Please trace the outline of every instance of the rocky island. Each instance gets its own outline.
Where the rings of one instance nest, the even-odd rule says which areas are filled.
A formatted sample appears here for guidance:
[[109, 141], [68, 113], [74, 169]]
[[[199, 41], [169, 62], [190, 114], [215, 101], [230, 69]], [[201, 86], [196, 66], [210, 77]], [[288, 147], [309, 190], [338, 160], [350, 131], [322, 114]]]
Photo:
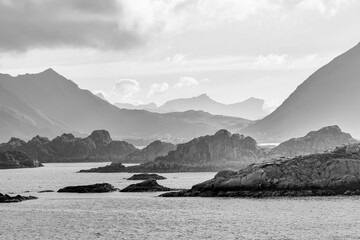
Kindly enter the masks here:
[[32, 200], [37, 199], [37, 197], [31, 196], [25, 196], [17, 195], [13, 197], [8, 195], [9, 194], [4, 194], [0, 193], [0, 203], [11, 203], [20, 202], [28, 200]]
[[330, 152], [313, 154], [286, 159], [282, 158], [258, 164], [252, 164], [245, 168], [238, 171], [226, 171], [220, 172], [212, 179], [193, 186], [190, 190], [169, 193], [160, 195], [164, 197], [182, 197], [186, 196], [215, 197], [261, 197], [284, 196], [318, 196], [341, 195], [360, 195], [360, 144], [357, 143], [339, 147]]
[[254, 139], [237, 134], [232, 134], [226, 130], [221, 130], [214, 134], [200, 137], [183, 144], [178, 144], [176, 150], [171, 151], [165, 156], [159, 156], [153, 161], [134, 166], [126, 167], [119, 163], [113, 163], [109, 166], [79, 171], [82, 172], [139, 172], [143, 173], [160, 172], [192, 172], [215, 171], [219, 171], [228, 168], [233, 168], [237, 169], [246, 166], [247, 164], [259, 162], [262, 158], [266, 156], [266, 149], [259, 147]]
[[58, 190], [59, 193], [65, 192], [70, 193], [101, 193], [118, 191], [120, 189], [115, 188], [115, 187], [108, 183], [96, 183], [98, 184], [89, 185], [71, 186], [66, 187]]
[[43, 163], [50, 162], [73, 162], [96, 161], [119, 161], [124, 157], [138, 150], [133, 145], [123, 141], [113, 141], [110, 136], [109, 132], [102, 130], [94, 130], [91, 135], [85, 138], [77, 138], [72, 134], [63, 134], [50, 141], [47, 137], [36, 136], [27, 142], [17, 138], [12, 138], [6, 143], [0, 144], [0, 152], [12, 150], [21, 151]]
[[336, 147], [346, 144], [358, 142], [348, 133], [342, 132], [339, 126], [335, 125], [321, 128], [317, 131], [313, 131], [309, 132], [306, 136], [297, 138], [293, 138], [289, 140], [282, 143], [269, 151], [267, 158], [285, 157], [293, 157], [301, 155], [305, 155], [309, 154], [325, 152], [325, 151], [332, 150]]
[[0, 152], [0, 169], [4, 169], [23, 168], [31, 168], [40, 167], [43, 165], [40, 163], [35, 159], [22, 152], [16, 151], [7, 151], [5, 152]]
[[161, 176], [157, 174], [148, 174], [144, 173], [146, 174], [135, 174], [131, 177], [126, 180], [147, 180], [151, 179], [158, 180], [164, 180], [167, 178], [162, 176]]
[[134, 184], [132, 184], [125, 188], [119, 191], [122, 192], [154, 192], [169, 191], [173, 191], [177, 189], [173, 189], [169, 188], [159, 185], [155, 179], [148, 179], [150, 180], [146, 180], [140, 183]]

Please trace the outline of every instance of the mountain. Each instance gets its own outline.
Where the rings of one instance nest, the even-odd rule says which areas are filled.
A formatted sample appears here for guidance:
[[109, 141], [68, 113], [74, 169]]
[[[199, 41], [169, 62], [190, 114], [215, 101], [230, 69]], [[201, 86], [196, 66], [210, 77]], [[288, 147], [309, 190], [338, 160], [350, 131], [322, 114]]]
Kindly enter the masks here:
[[145, 104], [135, 105], [128, 103], [122, 103], [116, 102], [118, 103], [113, 104], [117, 107], [121, 109], [139, 110], [145, 110], [154, 112], [158, 112], [157, 111], [158, 106], [154, 103]]
[[0, 135], [0, 141], [6, 141], [11, 137], [19, 137], [28, 139], [32, 136], [39, 134], [46, 137], [53, 137], [62, 132], [78, 132], [82, 134], [89, 134], [95, 129], [107, 129], [115, 139], [132, 138], [177, 138], [187, 140], [196, 136], [208, 134], [223, 128], [229, 128], [237, 131], [253, 122], [245, 119], [209, 115], [201, 112], [191, 112], [179, 113], [176, 118], [170, 115], [164, 115], [141, 110], [132, 110], [120, 109], [94, 95], [90, 91], [81, 89], [73, 82], [58, 74], [52, 68], [37, 74], [27, 74], [14, 77], [4, 74], [0, 74], [0, 85], [6, 94], [1, 93], [1, 112], [0, 119], [2, 135]]
[[147, 146], [144, 148], [140, 150], [138, 149], [135, 151], [118, 160], [114, 161], [117, 163], [144, 163], [149, 161], [153, 161], [156, 158], [160, 156], [164, 156], [168, 154], [171, 151], [176, 149], [176, 145], [172, 144], [173, 143], [168, 143], [157, 140], [151, 143]]
[[[16, 94], [10, 90], [3, 86], [3, 85], [0, 81], [0, 139], [2, 140], [9, 139], [13, 136], [24, 138], [35, 135], [40, 134], [50, 136], [52, 137], [61, 132], [67, 129], [53, 119], [51, 119], [42, 112], [30, 105], [29, 103], [22, 99]], [[9, 80], [12, 78], [10, 75], [6, 75], [0, 74], [0, 79], [4, 79]]]
[[350, 134], [342, 132], [338, 126], [327, 126], [329, 127], [324, 127], [317, 131], [309, 132], [306, 136], [298, 138], [293, 138], [289, 140], [282, 143], [276, 147], [270, 150], [268, 157], [274, 158], [275, 157], [293, 157], [301, 155], [305, 155], [324, 152], [328, 150], [332, 150], [336, 147], [347, 144], [356, 142]]
[[206, 94], [203, 94], [196, 97], [190, 98], [185, 98], [175, 99], [167, 102], [161, 106], [158, 107], [155, 103], [152, 103], [140, 105], [134, 105], [127, 103], [115, 103], [114, 105], [121, 109], [132, 109], [145, 110], [153, 112], [163, 113], [176, 112], [183, 112], [193, 110], [198, 111], [202, 111], [207, 112], [211, 114], [218, 115], [231, 116], [255, 120], [259, 119], [267, 115], [263, 108], [264, 104], [264, 100], [255, 98], [250, 98], [242, 102], [231, 104], [225, 104], [217, 102], [212, 99]]
[[261, 118], [265, 116], [266, 114], [263, 108], [264, 104], [264, 100], [255, 98], [250, 98], [242, 102], [230, 104], [225, 104], [217, 102], [212, 99], [206, 94], [201, 95], [196, 97], [190, 98], [185, 98], [172, 100], [167, 102], [163, 105], [159, 107], [159, 110], [163, 112], [175, 112], [173, 111], [181, 112], [189, 110], [201, 110], [213, 114], [218, 115], [233, 116], [256, 120]]
[[209, 135], [196, 138], [186, 143], [178, 144], [176, 150], [170, 151], [167, 155], [157, 157], [154, 161], [145, 163], [135, 166], [126, 167], [120, 163], [113, 163], [108, 166], [86, 170], [81, 170], [81, 172], [167, 172], [194, 172], [223, 170], [227, 168], [233, 168], [238, 169], [247, 165], [247, 164], [259, 162], [266, 154], [266, 150], [259, 147], [254, 139], [237, 134], [232, 134], [226, 130], [220, 130], [213, 135]]
[[294, 91], [284, 102], [284, 103], [268, 116], [252, 125], [242, 131], [244, 134], [248, 134], [254, 137], [259, 141], [273, 141], [280, 142], [295, 136], [301, 136], [314, 129], [318, 129], [323, 126], [338, 125], [345, 131], [350, 133], [356, 138], [360, 138], [360, 129], [359, 125], [360, 113], [358, 107], [360, 104], [360, 96], [359, 92], [360, 86], [360, 43], [354, 47], [336, 58], [315, 72]]
[[73, 162], [96, 161], [116, 161], [138, 150], [132, 145], [123, 141], [113, 141], [110, 136], [109, 132], [102, 130], [97, 130], [92, 132], [92, 134], [85, 138], [76, 138], [71, 134], [63, 134], [50, 141], [48, 138], [44, 137], [36, 136], [27, 142], [24, 141], [17, 138], [12, 138], [6, 143], [0, 144], [0, 152], [13, 151], [20, 151], [41, 162]]

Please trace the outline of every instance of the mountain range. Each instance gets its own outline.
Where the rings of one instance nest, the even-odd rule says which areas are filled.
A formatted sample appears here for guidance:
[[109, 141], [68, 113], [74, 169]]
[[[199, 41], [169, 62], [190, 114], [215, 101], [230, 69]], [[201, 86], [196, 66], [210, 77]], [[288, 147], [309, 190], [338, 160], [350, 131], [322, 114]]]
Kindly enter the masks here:
[[160, 106], [158, 106], [154, 103], [145, 104], [141, 105], [134, 105], [127, 103], [115, 103], [114, 105], [120, 108], [129, 109], [139, 109], [162, 113], [171, 112], [182, 112], [192, 110], [199, 110], [207, 112], [211, 114], [220, 115], [239, 117], [249, 119], [256, 120], [262, 118], [266, 115], [266, 111], [264, 109], [264, 100], [262, 99], [253, 98], [253, 97], [241, 102], [230, 104], [224, 104], [211, 99], [207, 94], [203, 94], [198, 96], [190, 98], [182, 98], [171, 100]]
[[0, 141], [7, 141], [12, 137], [17, 137], [23, 139], [30, 139], [34, 134], [52, 138], [64, 132], [69, 132], [83, 134], [89, 134], [95, 129], [107, 129], [115, 139], [131, 138], [180, 139], [190, 139], [197, 136], [209, 134], [223, 128], [231, 129], [237, 131], [247, 126], [253, 121], [234, 117], [216, 116], [200, 111], [188, 111], [183, 113], [167, 114], [152, 113], [144, 110], [132, 110], [120, 109], [96, 96], [89, 91], [81, 89], [73, 82], [60, 75], [52, 69], [48, 69], [41, 73], [20, 75], [15, 77], [5, 74], [0, 74]]
[[260, 141], [273, 141], [280, 142], [292, 137], [301, 136], [314, 129], [318, 129], [324, 126], [334, 125], [338, 125], [345, 131], [350, 133], [356, 138], [360, 138], [360, 126], [359, 122], [360, 116], [360, 111], [358, 107], [360, 104], [360, 96], [359, 92], [360, 88], [360, 43], [351, 49], [337, 57], [314, 73], [305, 81], [273, 112], [261, 120], [243, 130], [242, 133], [249, 135]]

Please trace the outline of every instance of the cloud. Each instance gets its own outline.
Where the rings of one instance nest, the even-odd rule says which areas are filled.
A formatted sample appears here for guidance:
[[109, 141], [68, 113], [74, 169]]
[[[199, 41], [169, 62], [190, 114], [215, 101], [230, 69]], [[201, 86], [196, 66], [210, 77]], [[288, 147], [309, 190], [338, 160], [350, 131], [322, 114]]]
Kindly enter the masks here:
[[118, 20], [122, 13], [122, 7], [119, 1], [113, 0], [100, 1], [96, 0], [34, 0], [30, 1], [12, 0], [0, 0], [0, 51], [15, 51], [20, 52], [35, 48], [47, 48], [60, 47], [83, 48], [108, 49], [118, 49], [123, 50], [131, 48], [140, 44], [144, 41], [138, 33], [132, 29], [128, 29]]
[[151, 95], [165, 92], [169, 88], [169, 84], [165, 82], [161, 83], [156, 83], [152, 84], [150, 89], [147, 95], [147, 97], [150, 97]]
[[340, 9], [349, 5], [353, 0], [325, 0], [327, 1], [321, 0], [303, 0], [297, 4], [298, 9], [311, 10], [317, 11], [320, 13], [325, 15], [334, 16], [338, 13]]
[[185, 56], [185, 55], [181, 53], [178, 53], [174, 55], [175, 56], [169, 57], [167, 58], [166, 61], [172, 63], [176, 64], [181, 65], [186, 63]]
[[117, 81], [114, 86], [111, 92], [113, 94], [118, 97], [123, 101], [131, 98], [137, 93], [140, 91], [140, 85], [138, 81], [131, 79], [122, 79], [118, 81]]
[[184, 77], [180, 78], [178, 82], [173, 86], [176, 88], [181, 88], [186, 87], [195, 86], [199, 85], [199, 81], [194, 78], [190, 77]]
[[257, 65], [276, 65], [285, 64], [287, 61], [287, 55], [285, 54], [280, 55], [274, 54], [270, 54], [266, 56], [261, 55], [258, 57], [256, 62], [254, 63]]

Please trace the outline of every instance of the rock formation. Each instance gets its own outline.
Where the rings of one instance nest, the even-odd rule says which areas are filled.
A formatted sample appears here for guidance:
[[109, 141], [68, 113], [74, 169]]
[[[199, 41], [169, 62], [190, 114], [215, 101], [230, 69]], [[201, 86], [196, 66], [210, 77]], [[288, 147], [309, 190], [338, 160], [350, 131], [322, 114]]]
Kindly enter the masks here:
[[259, 197], [282, 196], [300, 196], [333, 195], [360, 195], [360, 143], [339, 147], [331, 152], [314, 154], [287, 159], [282, 158], [268, 162], [257, 164], [253, 164], [239, 171], [232, 171], [220, 172], [212, 179], [194, 186], [190, 190], [166, 194], [162, 196], [214, 196], [237, 197]]
[[40, 167], [43, 165], [40, 163], [35, 159], [22, 152], [16, 151], [7, 151], [5, 152], [0, 152], [0, 169], [24, 168], [29, 168]]
[[127, 179], [128, 180], [147, 180], [151, 179], [158, 180], [165, 180], [166, 178], [166, 177], [161, 176], [157, 174], [134, 174], [133, 176]]
[[94, 130], [91, 135], [85, 138], [76, 138], [71, 134], [63, 134], [55, 138], [51, 141], [44, 137], [36, 136], [27, 143], [17, 138], [11, 138], [9, 142], [0, 145], [0, 151], [13, 150], [21, 151], [37, 159], [41, 162], [71, 162], [94, 161], [116, 161], [121, 159], [137, 150], [133, 145], [123, 141], [113, 141], [110, 136], [109, 132], [102, 130]]
[[118, 191], [118, 189], [108, 183], [96, 183], [98, 184], [89, 185], [71, 186], [66, 187], [59, 190], [57, 191], [59, 192], [78, 193], [98, 193], [111, 192]]
[[32, 200], [37, 199], [37, 197], [31, 196], [24, 196], [18, 195], [13, 197], [6, 194], [5, 195], [1, 193], [0, 194], [0, 203], [10, 203], [21, 202], [27, 200]]
[[335, 147], [350, 143], [357, 142], [350, 134], [342, 132], [340, 128], [336, 126], [330, 126], [324, 127], [317, 131], [309, 132], [306, 136], [298, 138], [293, 138], [280, 144], [280, 145], [270, 150], [268, 157], [294, 157], [300, 155], [304, 155], [324, 152], [328, 150], [333, 150]]
[[171, 191], [176, 190], [159, 185], [154, 179], [149, 179], [151, 180], [146, 180], [140, 183], [134, 184], [132, 184], [125, 188], [119, 191], [122, 192], [150, 192], [167, 191]]
[[129, 154], [118, 160], [115, 162], [128, 163], [143, 163], [151, 161], [160, 156], [164, 156], [168, 154], [171, 151], [176, 149], [176, 145], [169, 143], [163, 142], [158, 140], [151, 143], [143, 149], [132, 152], [134, 153]]
[[112, 167], [120, 172], [188, 172], [211, 171], [216, 171], [223, 170], [227, 168], [233, 168], [238, 169], [252, 163], [259, 162], [261, 158], [266, 155], [266, 151], [258, 146], [255, 140], [250, 137], [245, 137], [238, 134], [232, 134], [225, 130], [220, 130], [215, 135], [199, 137], [187, 143], [179, 144], [175, 150], [169, 152], [166, 156], [158, 157], [153, 161], [135, 166], [131, 166], [124, 168], [124, 166], [118, 163], [114, 163], [109, 166], [97, 169], [83, 170], [80, 172], [109, 172]]

